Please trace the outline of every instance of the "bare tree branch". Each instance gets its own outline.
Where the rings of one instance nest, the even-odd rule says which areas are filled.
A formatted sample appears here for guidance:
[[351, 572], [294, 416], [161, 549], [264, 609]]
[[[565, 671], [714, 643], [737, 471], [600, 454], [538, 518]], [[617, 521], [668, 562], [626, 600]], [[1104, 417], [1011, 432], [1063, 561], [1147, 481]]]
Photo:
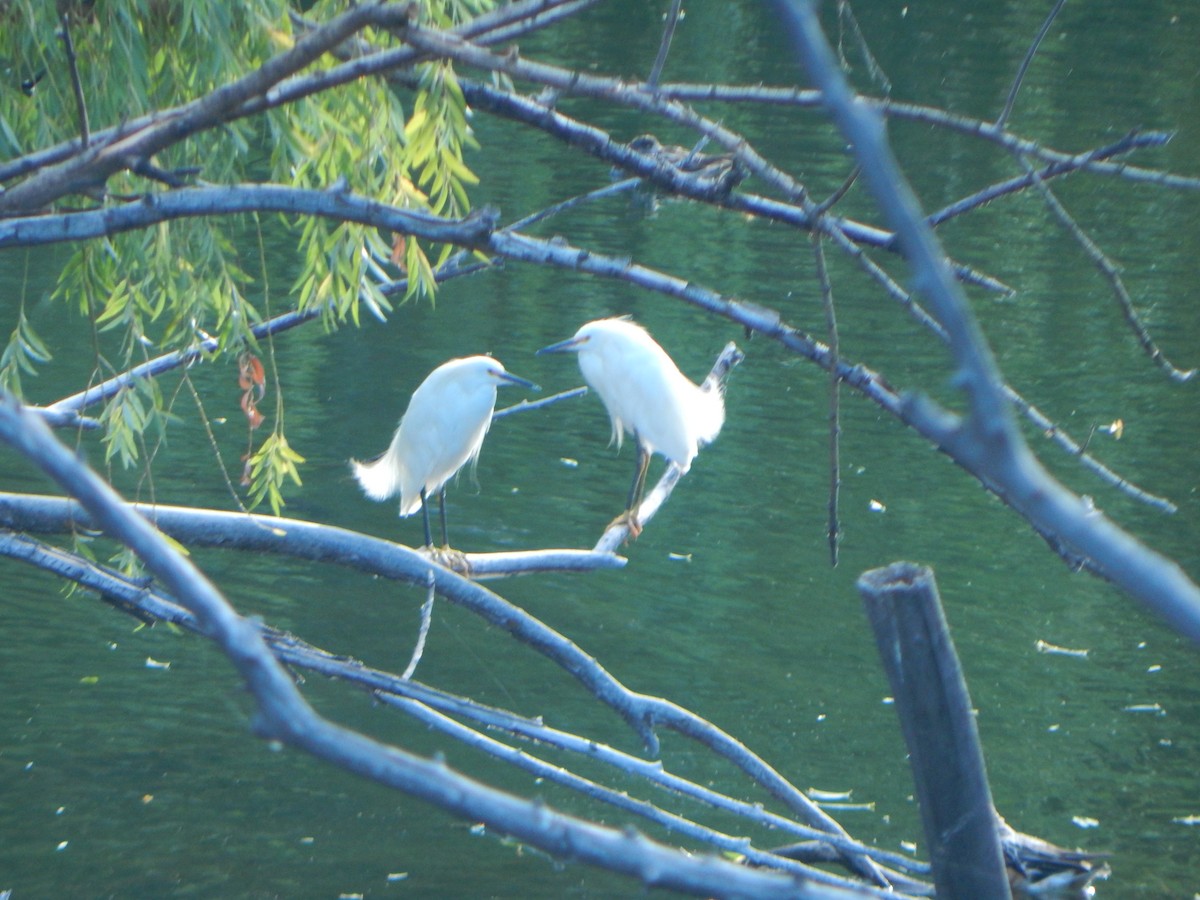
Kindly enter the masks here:
[[[862, 890], [818, 885], [807, 879], [747, 869], [713, 857], [694, 857], [636, 834], [603, 827], [550, 810], [543, 802], [521, 800], [463, 776], [438, 760], [427, 760], [332, 723], [315, 713], [268, 649], [258, 627], [238, 615], [200, 572], [70, 452], [56, 441], [40, 419], [26, 413], [11, 398], [0, 399], [0, 437], [72, 492], [104, 532], [130, 547], [174, 596], [196, 615], [200, 628], [217, 642], [243, 678], [258, 707], [253, 727], [260, 736], [297, 747], [357, 774], [401, 790], [530, 843], [554, 855], [581, 860], [641, 879], [646, 884], [710, 896], [788, 896], [810, 898], [865, 896]], [[673, 704], [643, 703], [659, 722], [703, 728]]]
[[[556, 663], [601, 701], [620, 714], [655, 756], [659, 743], [652, 729], [663, 726], [696, 740], [733, 763], [812, 826], [831, 833], [845, 835], [840, 826], [768, 764], [728, 734], [674, 703], [629, 690], [570, 640], [493, 592], [433, 562], [428, 556], [410, 548], [336, 528], [299, 520], [133, 503], [129, 512], [149, 516], [160, 531], [187, 545], [233, 547], [243, 551], [278, 553], [345, 566], [423, 588], [433, 572], [438, 595], [478, 616]], [[62, 499], [21, 495], [0, 495], [0, 526], [31, 532], [57, 532], [76, 527], [96, 527], [91, 514]], [[168, 584], [169, 591], [179, 597], [177, 590]], [[5, 420], [0, 415], [0, 437]]]
[[988, 483], [999, 485], [1015, 509], [1091, 560], [1104, 574], [1196, 642], [1200, 642], [1200, 590], [1177, 564], [1148, 548], [1110, 522], [1094, 505], [1068, 492], [1045, 471], [1018, 433], [994, 359], [945, 261], [945, 256], [919, 211], [918, 203], [889, 149], [879, 116], [855, 101], [837, 66], [810, 4], [792, 1], [784, 4], [787, 20], [809, 74], [822, 90], [832, 116], [854, 147], [868, 184], [902, 244], [920, 291], [928, 298], [949, 337], [957, 382], [967, 394], [970, 411], [966, 419], [950, 414], [924, 395], [906, 398], [904, 407], [907, 420]]
[[1162, 352], [1144, 326], [1117, 268], [1098, 245], [1086, 234], [1040, 176], [1036, 173], [1025, 159], [1019, 158], [1019, 162], [1026, 171], [1048, 207], [1063, 227], [1078, 243], [1091, 263], [1108, 282], [1129, 327], [1147, 356], [1176, 382], [1189, 382], [1197, 374], [1197, 369], [1182, 370], [1173, 364]]
[[453, 220], [391, 206], [350, 193], [339, 185], [321, 191], [269, 184], [228, 186], [187, 188], [144, 195], [140, 202], [88, 211], [12, 219], [0, 219], [0, 248], [67, 242], [115, 234], [178, 218], [223, 215], [252, 211], [266, 211], [320, 216], [343, 221], [355, 221], [434, 241], [470, 245], [478, 243], [495, 224], [496, 212], [485, 207], [461, 219]]

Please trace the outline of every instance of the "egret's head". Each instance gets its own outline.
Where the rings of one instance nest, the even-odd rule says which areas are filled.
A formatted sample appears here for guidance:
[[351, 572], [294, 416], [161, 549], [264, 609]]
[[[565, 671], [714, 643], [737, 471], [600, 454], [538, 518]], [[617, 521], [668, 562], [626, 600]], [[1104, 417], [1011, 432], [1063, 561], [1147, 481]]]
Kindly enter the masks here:
[[499, 360], [486, 356], [474, 356], [459, 360], [463, 377], [486, 379], [497, 386], [503, 386], [511, 384], [519, 385], [538, 392], [541, 388], [532, 382], [508, 372]]
[[648, 336], [643, 328], [626, 317], [595, 320], [582, 325], [573, 337], [538, 350], [538, 354], [569, 352], [585, 352], [589, 350], [599, 350], [605, 346], [619, 346], [621, 342], [640, 341], [646, 340]]

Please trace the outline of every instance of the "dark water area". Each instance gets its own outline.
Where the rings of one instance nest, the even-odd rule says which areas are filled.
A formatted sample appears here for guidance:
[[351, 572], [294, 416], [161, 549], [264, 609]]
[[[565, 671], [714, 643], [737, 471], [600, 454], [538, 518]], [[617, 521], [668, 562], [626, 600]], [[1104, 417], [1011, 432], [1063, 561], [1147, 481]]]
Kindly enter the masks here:
[[[922, 440], [850, 390], [843, 394], [842, 560], [831, 570], [826, 541], [827, 377], [812, 365], [682, 302], [580, 274], [513, 264], [445, 285], [435, 302], [400, 307], [385, 325], [296, 330], [275, 341], [291, 444], [308, 459], [286, 514], [418, 544], [422, 526], [360, 496], [345, 461], [383, 451], [412, 390], [442, 360], [487, 351], [549, 392], [582, 383], [573, 359], [533, 355], [596, 316], [632, 313], [696, 380], [730, 339], [748, 354], [728, 383], [726, 425], [616, 572], [528, 577], [499, 583], [498, 592], [570, 637], [630, 688], [676, 701], [733, 733], [800, 787], [847, 791], [871, 808], [837, 814], [851, 834], [890, 849], [923, 841], [902, 739], [854, 582], [862, 571], [905, 558], [933, 566], [973, 698], [997, 807], [1015, 827], [1063, 844], [1110, 852], [1113, 875], [1100, 897], [1187, 897], [1199, 891], [1200, 741], [1200, 655], [1134, 601], [1089, 575], [1070, 572], [1018, 517]], [[227, 662], [207, 641], [138, 623], [15, 562], [1, 563], [0, 885], [17, 899], [56, 896], [637, 897], [641, 885], [515, 847], [425, 805], [250, 736], [250, 704]], [[971, 289], [970, 299], [1009, 383], [1082, 441], [1128, 479], [1179, 504], [1170, 517], [1136, 503], [1094, 479], [1029, 428], [1033, 448], [1065, 483], [1200, 579], [1200, 407], [1195, 384], [1174, 385], [1141, 354], [1103, 280], [1033, 194], [1004, 199], [939, 229], [949, 253], [1016, 288], [1011, 299]], [[1101, 2], [1067, 6], [1031, 67], [1011, 120], [1013, 131], [1073, 153], [1113, 141], [1133, 128], [1174, 130], [1173, 141], [1136, 162], [1200, 176], [1200, 9], [1194, 4]], [[469, 551], [591, 545], [623, 501], [634, 454], [607, 446], [609, 423], [596, 396], [499, 421], [489, 435], [473, 479], [464, 472], [448, 494], [453, 543]], [[821, 335], [824, 326], [807, 235], [676, 200], [652, 212], [621, 196], [574, 210], [532, 231], [678, 274], [727, 295], [778, 308], [794, 326]], [[1050, 3], [867, 3], [853, 8], [897, 98], [993, 119]], [[1186, 367], [1200, 363], [1200, 196], [1079, 173], [1053, 185], [1078, 222], [1117, 262], [1146, 325], [1167, 355]], [[199, 550], [194, 557], [240, 611], [383, 669], [403, 670], [413, 642], [421, 593], [351, 572], [282, 559]], [[438, 606], [419, 678], [636, 752], [636, 741], [565, 673], [445, 602]], [[795, 70], [769, 4], [690, 3], [664, 76], [665, 80], [795, 83]], [[472, 197], [513, 219], [606, 182], [604, 167], [523, 127], [475, 116], [483, 152], [470, 160], [483, 182]], [[949, 399], [949, 359], [847, 260], [830, 251], [844, 355], [884, 373], [891, 383]], [[565, 809], [625, 825], [624, 819], [476, 755], [355, 693], [310, 677], [303, 692], [323, 714]], [[628, 76], [646, 72], [657, 49], [661, 4], [610, 3], [522, 45], [523, 53]], [[928, 211], [1019, 171], [1002, 149], [928, 126], [893, 120], [888, 132]], [[815, 110], [705, 107], [824, 196], [846, 177], [845, 149]], [[152, 470], [159, 501], [229, 509], [233, 503], [187, 400]], [[83, 328], [74, 314], [40, 299], [32, 315], [62, 363], [26, 386], [32, 400], [47, 401], [74, 390], [90, 361], [71, 357]], [[245, 449], [232, 364], [193, 370], [228, 465]], [[8, 322], [20, 292], [37, 301], [52, 287], [57, 253], [0, 256], [0, 306]], [[769, 799], [690, 742], [664, 737], [670, 769], [754, 802]], [[654, 129], [665, 142], [694, 143], [641, 114], [606, 110], [597, 120], [621, 139]], [[0, 451], [0, 490], [51, 490], [11, 453]], [[273, 303], [282, 305], [296, 266], [284, 240], [272, 240]], [[875, 222], [866, 192], [855, 187], [846, 211]], [[596, 105], [564, 97], [560, 109], [586, 117]], [[1039, 653], [1038, 642], [1087, 651], [1086, 656]], [[115, 473], [123, 491], [137, 493], [139, 473]], [[876, 254], [902, 284], [901, 263]], [[1098, 429], [1123, 419], [1121, 440]]]

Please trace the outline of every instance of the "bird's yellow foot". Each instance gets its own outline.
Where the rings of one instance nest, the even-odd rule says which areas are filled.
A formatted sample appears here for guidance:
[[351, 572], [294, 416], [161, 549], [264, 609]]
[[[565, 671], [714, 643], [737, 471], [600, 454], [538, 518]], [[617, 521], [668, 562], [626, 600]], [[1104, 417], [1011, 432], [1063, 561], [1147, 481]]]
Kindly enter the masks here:
[[623, 527], [627, 529], [628, 533], [626, 540], [636, 540], [642, 531], [642, 527], [637, 518], [637, 510], [627, 510], [610, 522], [606, 529], [606, 531], [616, 527]]
[[465, 553], [457, 550], [447, 545], [439, 548], [430, 546], [422, 548], [422, 552], [428, 554], [432, 560], [440, 565], [466, 577], [471, 577], [471, 566]]

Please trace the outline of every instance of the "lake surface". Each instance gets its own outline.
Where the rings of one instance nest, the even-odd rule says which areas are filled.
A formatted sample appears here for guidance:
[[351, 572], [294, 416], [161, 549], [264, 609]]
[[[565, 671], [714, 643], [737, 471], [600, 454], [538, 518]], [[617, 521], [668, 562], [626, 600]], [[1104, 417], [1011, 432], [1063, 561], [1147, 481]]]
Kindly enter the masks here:
[[[1200, 890], [1200, 790], [1200, 655], [1129, 598], [1091, 576], [1071, 573], [1015, 515], [919, 438], [851, 391], [843, 393], [842, 562], [831, 570], [826, 542], [827, 377], [812, 365], [681, 302], [582, 275], [515, 264], [446, 285], [436, 301], [400, 307], [386, 325], [294, 331], [276, 340], [291, 444], [309, 460], [286, 513], [417, 545], [421, 524], [360, 496], [345, 461], [382, 451], [415, 384], [444, 359], [488, 351], [550, 392], [581, 383], [573, 359], [532, 354], [596, 316], [629, 313], [648, 326], [688, 375], [699, 380], [729, 339], [748, 354], [727, 385], [727, 424], [615, 572], [523, 578], [499, 584], [499, 592], [573, 639], [630, 688], [675, 700], [736, 735], [801, 787], [848, 791], [872, 809], [837, 814], [850, 833], [890, 849], [922, 840], [903, 743], [854, 584], [860, 572], [904, 558], [933, 566], [975, 705], [997, 807], [1015, 827], [1063, 844], [1110, 852], [1114, 874], [1102, 897], [1185, 897]], [[290, 751], [276, 753], [248, 733], [249, 703], [225, 659], [204, 640], [138, 624], [41, 573], [5, 561], [0, 621], [0, 885], [17, 899], [46, 896], [640, 896], [640, 885], [511, 846], [422, 804]], [[1174, 385], [1141, 354], [1104, 282], [1034, 195], [1002, 200], [940, 230], [949, 252], [1017, 289], [1010, 299], [972, 289], [970, 297], [1009, 382], [1082, 441], [1130, 480], [1179, 504], [1171, 517], [1135, 503], [1098, 482], [1028, 429], [1035, 448], [1065, 482], [1200, 579], [1200, 412], [1196, 384]], [[1010, 123], [1015, 132], [1073, 152], [1108, 143], [1135, 127], [1176, 130], [1172, 143], [1135, 161], [1200, 176], [1200, 11], [1195, 4], [1069, 3], [1032, 66]], [[607, 446], [609, 423], [595, 395], [495, 424], [473, 479], [464, 474], [449, 492], [451, 541], [468, 550], [591, 545], [622, 504], [634, 453]], [[533, 232], [657, 267], [728, 295], [779, 309], [791, 324], [820, 336], [824, 324], [806, 235], [684, 202], [663, 201], [657, 212], [619, 196], [556, 218]], [[854, 6], [897, 98], [993, 118], [1049, 3], [872, 4]], [[1200, 364], [1200, 196], [1079, 174], [1054, 186], [1083, 227], [1117, 262], [1150, 332], [1182, 367]], [[421, 592], [304, 562], [204, 551], [194, 556], [241, 611], [380, 668], [402, 671], [413, 643]], [[439, 604], [418, 678], [637, 751], [632, 737], [567, 676], [462, 611]], [[668, 80], [788, 83], [796, 78], [770, 7], [752, 3], [690, 3], [664, 77]], [[475, 117], [484, 152], [471, 160], [483, 180], [473, 199], [498, 205], [508, 220], [607, 182], [606, 167], [516, 125]], [[830, 251], [844, 356], [880, 371], [895, 385], [949, 396], [945, 354], [845, 259]], [[522, 43], [522, 52], [627, 75], [645, 72], [657, 51], [660, 4], [610, 3], [563, 29]], [[322, 713], [574, 812], [626, 820], [499, 767], [346, 689], [311, 678], [303, 690]], [[1018, 170], [999, 149], [926, 126], [893, 122], [890, 134], [926, 208], [935, 209]], [[824, 197], [848, 171], [842, 145], [815, 111], [708, 107]], [[35, 322], [64, 364], [27, 385], [31, 399], [46, 403], [77, 387], [81, 322], [45, 300], [59, 252], [0, 257], [0, 299], [8, 323], [21, 290], [36, 303]], [[229, 508], [233, 505], [187, 396], [153, 469], [153, 494], [162, 502]], [[245, 450], [234, 367], [226, 363], [194, 371], [228, 466]], [[667, 735], [663, 747], [671, 769], [753, 801], [767, 798], [691, 744]], [[619, 138], [654, 129], [664, 141], [693, 142], [643, 115], [605, 110], [597, 118]], [[0, 490], [51, 490], [23, 461], [1, 452]], [[295, 270], [285, 240], [274, 240], [272, 300], [282, 305]], [[856, 186], [846, 211], [873, 220], [869, 199]], [[1088, 651], [1086, 657], [1039, 653], [1037, 641]], [[587, 117], [596, 105], [564, 98], [561, 109]], [[1098, 429], [1122, 419], [1121, 440]], [[901, 264], [877, 255], [903, 284]], [[138, 473], [117, 476], [132, 495]]]

